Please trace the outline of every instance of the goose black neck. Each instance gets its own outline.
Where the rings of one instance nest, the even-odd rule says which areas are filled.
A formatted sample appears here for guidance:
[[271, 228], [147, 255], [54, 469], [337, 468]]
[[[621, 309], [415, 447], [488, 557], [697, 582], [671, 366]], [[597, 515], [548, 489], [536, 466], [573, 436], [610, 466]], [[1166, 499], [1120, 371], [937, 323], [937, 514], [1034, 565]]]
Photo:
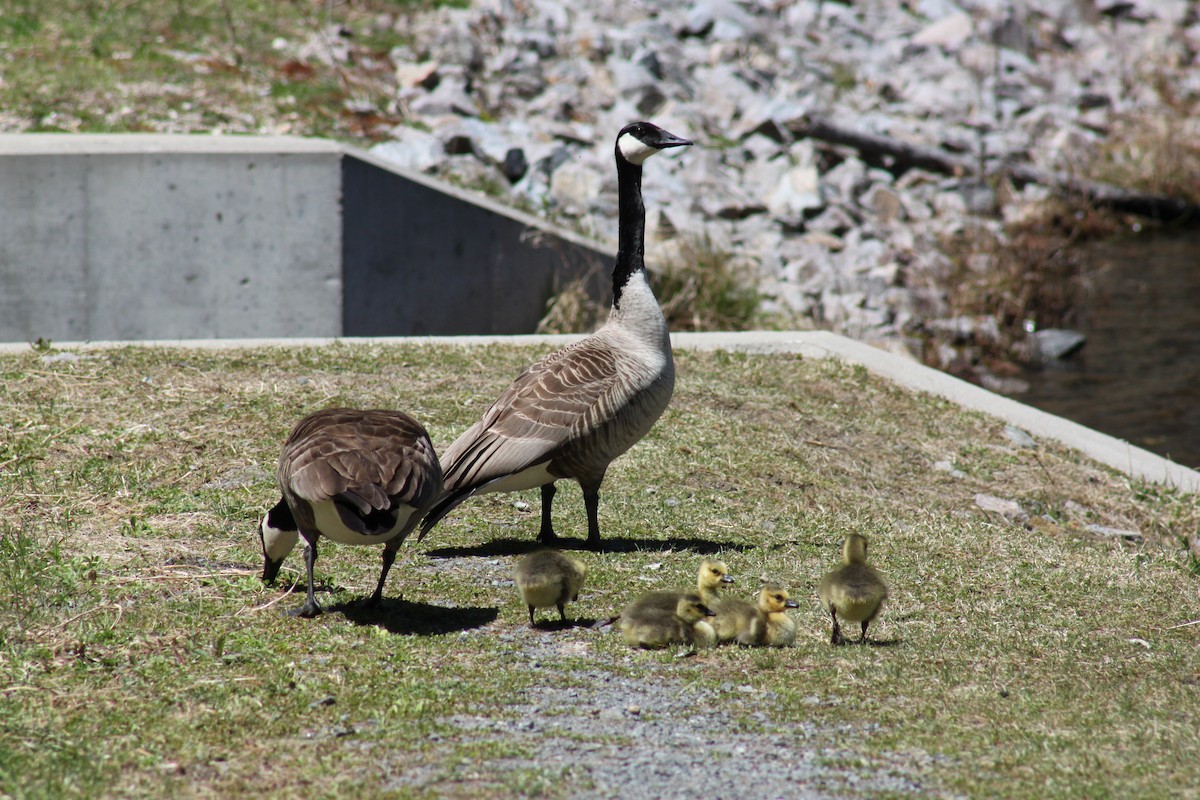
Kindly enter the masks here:
[[617, 160], [619, 202], [619, 215], [618, 250], [613, 275], [613, 306], [618, 308], [622, 291], [631, 275], [644, 269], [644, 246], [645, 212], [641, 191], [642, 167], [626, 160], [618, 153]]

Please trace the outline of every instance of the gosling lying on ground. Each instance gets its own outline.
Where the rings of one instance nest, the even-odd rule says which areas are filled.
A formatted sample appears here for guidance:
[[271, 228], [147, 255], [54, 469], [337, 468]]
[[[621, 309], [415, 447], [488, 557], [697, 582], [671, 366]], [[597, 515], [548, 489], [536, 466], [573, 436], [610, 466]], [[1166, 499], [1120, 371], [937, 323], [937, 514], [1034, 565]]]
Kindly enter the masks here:
[[698, 594], [685, 594], [680, 596], [674, 608], [668, 612], [652, 605], [639, 605], [637, 600], [626, 608], [620, 619], [620, 627], [625, 642], [630, 646], [651, 649], [665, 648], [673, 644], [683, 644], [694, 648], [710, 646], [715, 639], [712, 627], [704, 620], [715, 613], [705, 605]]
[[790, 598], [786, 589], [775, 583], [768, 583], [760, 591], [755, 605], [737, 598], [724, 599], [717, 606], [713, 626], [719, 642], [735, 641], [746, 646], [772, 646], [781, 647], [793, 645], [796, 635], [796, 623], [785, 613], [788, 608], [797, 608], [799, 604]]
[[564, 607], [567, 602], [576, 600], [587, 573], [586, 565], [580, 560], [557, 551], [548, 549], [533, 552], [519, 561], [514, 570], [514, 578], [523, 600], [527, 604], [531, 628], [535, 626], [534, 609], [557, 606], [563, 624], [567, 622]]
[[840, 629], [839, 616], [845, 621], [862, 623], [860, 642], [865, 642], [869, 623], [875, 618], [888, 594], [887, 586], [880, 574], [866, 563], [867, 539], [859, 534], [850, 534], [845, 538], [843, 546], [843, 565], [825, 575], [818, 585], [818, 594], [823, 607], [831, 614], [833, 625], [831, 643], [837, 645], [845, 643]]
[[[706, 558], [701, 562], [697, 575], [697, 593], [703, 603], [711, 608], [720, 602], [719, 589], [733, 583], [734, 579], [728, 575], [728, 569], [724, 562]], [[652, 591], [632, 602], [626, 610], [656, 609], [668, 614], [673, 612], [681, 598], [691, 593], [684, 591]]]

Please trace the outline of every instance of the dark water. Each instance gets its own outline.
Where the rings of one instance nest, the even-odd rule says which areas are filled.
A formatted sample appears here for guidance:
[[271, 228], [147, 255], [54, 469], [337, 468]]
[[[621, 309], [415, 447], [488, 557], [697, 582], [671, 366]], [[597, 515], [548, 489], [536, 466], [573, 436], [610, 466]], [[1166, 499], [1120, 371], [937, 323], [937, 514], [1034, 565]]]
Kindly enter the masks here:
[[1089, 252], [1091, 275], [1075, 329], [1088, 336], [1085, 347], [1071, 359], [1024, 376], [1033, 388], [1015, 399], [1117, 437], [1191, 467], [1200, 467], [1200, 233], [1159, 235], [1096, 245]]

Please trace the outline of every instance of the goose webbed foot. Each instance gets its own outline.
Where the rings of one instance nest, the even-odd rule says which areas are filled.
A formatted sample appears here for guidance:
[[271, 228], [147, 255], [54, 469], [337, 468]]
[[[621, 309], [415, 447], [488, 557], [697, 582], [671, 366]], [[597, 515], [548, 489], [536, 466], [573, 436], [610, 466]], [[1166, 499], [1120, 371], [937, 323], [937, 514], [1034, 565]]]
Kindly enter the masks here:
[[323, 610], [315, 601], [310, 598], [303, 606], [294, 613], [297, 616], [305, 618], [313, 618], [322, 614]]

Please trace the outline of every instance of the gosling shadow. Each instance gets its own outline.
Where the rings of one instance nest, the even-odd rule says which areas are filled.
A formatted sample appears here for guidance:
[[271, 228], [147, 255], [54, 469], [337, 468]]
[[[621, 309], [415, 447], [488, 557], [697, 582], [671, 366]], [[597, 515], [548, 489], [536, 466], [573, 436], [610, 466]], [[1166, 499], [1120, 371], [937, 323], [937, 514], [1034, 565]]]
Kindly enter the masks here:
[[542, 633], [549, 633], [558, 632], [580, 628], [587, 629], [594, 628], [597, 620], [589, 618], [570, 618], [565, 621], [549, 618], [537, 620], [532, 626], [526, 626], [531, 630]]
[[340, 613], [354, 625], [379, 627], [393, 634], [429, 636], [456, 632], [483, 627], [496, 620], [498, 613], [498, 607], [474, 607], [454, 608], [385, 597], [377, 606], [364, 606], [361, 600], [357, 600], [330, 605], [325, 608], [325, 613]]
[[[559, 537], [552, 545], [555, 549], [600, 552], [658, 552], [686, 550], [701, 555], [711, 555], [726, 551], [742, 552], [754, 549], [756, 545], [735, 542], [686, 537], [669, 537], [665, 539], [655, 539], [632, 537], [614, 537], [602, 539], [598, 547], [590, 547], [585, 539]], [[456, 546], [433, 548], [425, 554], [431, 558], [487, 557], [521, 555], [547, 547], [539, 542], [525, 539], [502, 538], [471, 546]]]

